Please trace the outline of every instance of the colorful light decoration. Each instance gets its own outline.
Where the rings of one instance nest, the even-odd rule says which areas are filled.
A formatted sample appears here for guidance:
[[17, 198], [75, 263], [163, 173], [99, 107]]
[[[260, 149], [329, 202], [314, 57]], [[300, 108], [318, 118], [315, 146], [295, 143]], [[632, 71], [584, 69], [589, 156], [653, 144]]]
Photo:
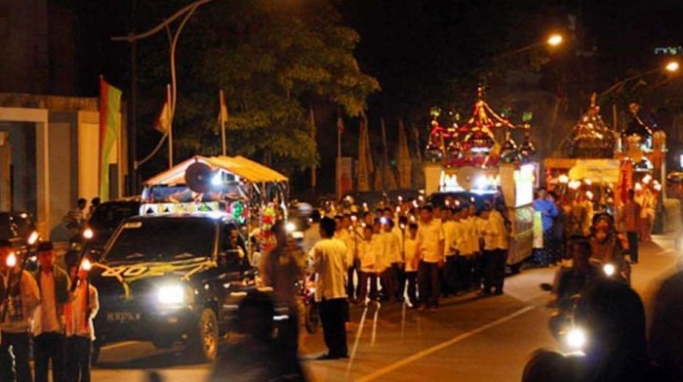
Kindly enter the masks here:
[[[470, 118], [462, 125], [455, 124], [450, 128], [444, 127], [439, 124], [438, 119], [441, 114], [441, 110], [437, 108], [431, 108], [430, 113], [433, 118], [431, 124], [431, 130], [426, 150], [427, 161], [441, 163], [446, 167], [462, 167], [469, 166], [481, 168], [489, 168], [496, 167], [501, 163], [528, 163], [536, 151], [530, 140], [529, 133], [525, 132], [524, 144], [518, 147], [509, 131], [520, 128], [529, 128], [529, 123], [532, 118], [533, 114], [526, 111], [523, 116], [524, 124], [519, 126], [512, 124], [509, 120], [511, 108], [505, 108], [499, 116], [483, 99], [483, 88], [479, 87], [478, 92], [478, 99], [475, 104]], [[502, 147], [496, 142], [493, 132], [497, 128], [506, 128], [506, 138]]]

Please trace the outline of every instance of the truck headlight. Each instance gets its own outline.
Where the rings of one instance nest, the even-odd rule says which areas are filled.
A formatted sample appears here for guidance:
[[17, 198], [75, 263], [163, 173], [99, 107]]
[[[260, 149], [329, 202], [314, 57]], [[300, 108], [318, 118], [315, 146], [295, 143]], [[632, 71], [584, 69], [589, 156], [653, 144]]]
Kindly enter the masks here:
[[184, 288], [180, 285], [166, 285], [159, 288], [157, 297], [160, 304], [169, 305], [176, 305], [181, 304], [185, 302], [185, 292]]

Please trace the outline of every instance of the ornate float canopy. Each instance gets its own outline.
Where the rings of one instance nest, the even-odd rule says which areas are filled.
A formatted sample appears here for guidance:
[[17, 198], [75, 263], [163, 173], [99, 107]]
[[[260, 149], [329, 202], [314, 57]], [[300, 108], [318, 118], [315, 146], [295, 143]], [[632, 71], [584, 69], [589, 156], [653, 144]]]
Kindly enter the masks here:
[[596, 102], [596, 96], [594, 93], [591, 98], [591, 103], [588, 111], [584, 114], [573, 128], [569, 136], [563, 143], [563, 151], [565, 156], [569, 158], [598, 159], [614, 158], [616, 146], [616, 140], [614, 132], [605, 124], [600, 114], [600, 109]]
[[[445, 167], [461, 167], [468, 166], [488, 168], [495, 167], [500, 163], [525, 163], [531, 161], [531, 157], [535, 153], [535, 149], [530, 140], [528, 132], [530, 116], [525, 116], [525, 123], [521, 125], [516, 125], [511, 122], [506, 115], [501, 115], [495, 112], [483, 98], [483, 88], [479, 87], [477, 100], [474, 105], [472, 114], [465, 124], [446, 127], [440, 125], [438, 119], [440, 112], [437, 108], [432, 110], [432, 116], [431, 131], [426, 151], [428, 160], [432, 162], [442, 162]], [[513, 139], [512, 130], [521, 128], [526, 129], [524, 143], [520, 146]], [[504, 141], [502, 145], [497, 142], [494, 134], [495, 130], [504, 130]]]

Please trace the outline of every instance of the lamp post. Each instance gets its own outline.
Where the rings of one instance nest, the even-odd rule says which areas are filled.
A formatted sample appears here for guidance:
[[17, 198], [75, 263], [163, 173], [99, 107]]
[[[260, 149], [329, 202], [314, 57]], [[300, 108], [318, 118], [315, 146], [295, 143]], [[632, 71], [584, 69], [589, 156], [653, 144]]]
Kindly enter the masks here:
[[548, 36], [548, 37], [545, 41], [541, 41], [513, 50], [506, 52], [494, 57], [492, 61], [496, 62], [528, 51], [536, 48], [542, 46], [546, 45], [550, 47], [556, 47], [562, 44], [564, 39], [562, 35], [556, 33]]
[[[599, 94], [600, 98], [622, 89], [631, 81], [637, 80], [649, 75], [663, 72], [674, 73], [679, 70], [679, 62], [672, 60], [667, 62], [664, 66], [652, 69], [645, 72], [627, 77], [615, 83]], [[661, 190], [657, 193], [657, 198], [655, 216], [652, 229], [654, 233], [664, 233], [664, 216], [665, 210], [663, 205], [665, 184], [666, 180], [664, 173], [665, 172], [666, 160], [663, 159], [660, 170], [654, 172], [656, 179], [663, 185]], [[612, 102], [613, 128], [615, 132], [618, 127], [618, 115], [616, 102]]]
[[646, 76], [652, 74], [665, 71], [665, 72], [674, 73], [678, 71], [679, 67], [679, 63], [675, 60], [671, 60], [662, 67], [655, 68], [651, 70], [641, 73], [630, 76], [618, 81], [602, 92], [597, 97], [603, 97], [617, 90], [622, 88], [629, 82]]
[[[125, 41], [133, 44], [138, 41], [154, 35], [159, 32], [170, 27], [170, 24], [182, 17], [180, 24], [177, 29], [170, 38], [170, 45], [169, 49], [171, 76], [171, 92], [168, 117], [169, 116], [168, 130], [162, 138], [162, 141], [168, 137], [169, 151], [169, 168], [173, 167], [173, 122], [177, 97], [176, 58], [176, 48], [179, 37], [185, 25], [191, 17], [197, 8], [215, 0], [197, 0], [174, 13], [174, 14], [151, 29], [145, 32], [138, 34], [132, 34], [125, 36], [119, 36], [111, 37], [112, 41]], [[153, 156], [162, 145], [158, 145], [156, 149], [147, 157], [143, 161], [135, 162], [138, 166]]]

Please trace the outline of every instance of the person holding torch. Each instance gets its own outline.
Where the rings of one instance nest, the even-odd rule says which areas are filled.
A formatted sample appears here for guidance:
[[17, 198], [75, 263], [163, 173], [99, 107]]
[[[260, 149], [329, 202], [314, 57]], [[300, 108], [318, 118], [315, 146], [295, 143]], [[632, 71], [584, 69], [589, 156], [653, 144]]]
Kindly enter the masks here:
[[66, 376], [68, 382], [90, 382], [90, 375], [92, 344], [95, 338], [94, 329], [92, 321], [99, 309], [98, 294], [97, 289], [90, 284], [87, 277], [92, 266], [89, 259], [85, 258], [79, 263], [77, 262], [69, 266], [69, 275], [76, 285], [75, 289], [70, 294], [70, 301], [65, 305], [66, 355]]
[[3, 291], [0, 297], [0, 324], [2, 332], [0, 346], [0, 381], [33, 381], [29, 361], [31, 330], [31, 319], [36, 308], [40, 302], [40, 294], [38, 286], [35, 280], [18, 262], [16, 254], [12, 252], [11, 243], [6, 240], [0, 240], [0, 273], [3, 277]]

